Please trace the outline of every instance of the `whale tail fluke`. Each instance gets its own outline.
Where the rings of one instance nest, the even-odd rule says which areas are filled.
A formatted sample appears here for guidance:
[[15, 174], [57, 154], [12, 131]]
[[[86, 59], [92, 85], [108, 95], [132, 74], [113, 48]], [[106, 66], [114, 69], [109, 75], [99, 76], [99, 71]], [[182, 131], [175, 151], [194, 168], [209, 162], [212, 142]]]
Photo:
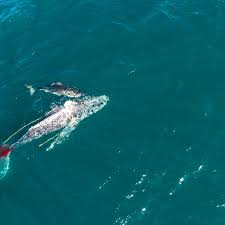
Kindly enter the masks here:
[[8, 146], [4, 145], [0, 145], [0, 158], [3, 158], [8, 156], [9, 154], [13, 149], [13, 147]]

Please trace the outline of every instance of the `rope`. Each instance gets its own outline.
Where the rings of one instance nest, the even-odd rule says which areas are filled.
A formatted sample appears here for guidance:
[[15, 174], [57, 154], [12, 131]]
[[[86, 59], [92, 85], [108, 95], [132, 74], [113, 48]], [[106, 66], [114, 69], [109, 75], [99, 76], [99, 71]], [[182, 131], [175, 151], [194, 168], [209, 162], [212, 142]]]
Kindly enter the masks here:
[[47, 143], [56, 137], [58, 134], [57, 134], [51, 138], [48, 139], [48, 140], [38, 146], [40, 147]]
[[41, 117], [25, 125], [14, 133], [7, 139], [2, 143], [5, 144], [7, 142], [14, 136], [22, 130], [28, 126], [34, 123], [43, 118], [44, 117]]

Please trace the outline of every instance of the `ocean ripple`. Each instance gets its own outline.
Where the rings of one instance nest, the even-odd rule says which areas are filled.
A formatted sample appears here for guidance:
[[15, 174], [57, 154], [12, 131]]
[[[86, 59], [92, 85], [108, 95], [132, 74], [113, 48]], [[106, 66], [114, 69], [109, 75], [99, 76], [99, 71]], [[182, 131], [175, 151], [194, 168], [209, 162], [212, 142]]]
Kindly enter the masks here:
[[12, 22], [12, 21], [17, 19], [17, 16], [23, 16], [28, 17], [32, 16], [32, 12], [31, 10], [34, 5], [33, 5], [31, 1], [27, 0], [0, 0], [0, 22]]

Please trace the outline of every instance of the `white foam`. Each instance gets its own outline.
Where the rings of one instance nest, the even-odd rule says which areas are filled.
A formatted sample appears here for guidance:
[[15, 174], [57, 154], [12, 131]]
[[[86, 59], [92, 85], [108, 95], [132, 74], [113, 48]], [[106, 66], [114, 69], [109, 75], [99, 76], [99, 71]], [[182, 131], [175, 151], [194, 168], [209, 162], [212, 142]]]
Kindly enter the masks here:
[[200, 165], [198, 169], [198, 173], [199, 172], [203, 169], [203, 165]]
[[189, 147], [184, 151], [188, 152], [193, 149], [192, 148], [191, 146]]
[[134, 196], [133, 192], [132, 194], [127, 195], [126, 198], [129, 199], [133, 198]]
[[142, 210], [140, 211], [145, 212], [146, 210], [146, 208], [142, 208]]
[[101, 189], [108, 183], [111, 181], [112, 177], [110, 175], [105, 182], [100, 186], [97, 188]]
[[225, 204], [221, 204], [223, 205], [217, 205], [216, 207], [218, 208], [225, 207]]
[[145, 178], [147, 175], [145, 174], [143, 174], [139, 181], [135, 184], [138, 185], [140, 185], [144, 182]]
[[179, 183], [180, 185], [184, 182], [185, 178], [185, 176], [179, 179]]

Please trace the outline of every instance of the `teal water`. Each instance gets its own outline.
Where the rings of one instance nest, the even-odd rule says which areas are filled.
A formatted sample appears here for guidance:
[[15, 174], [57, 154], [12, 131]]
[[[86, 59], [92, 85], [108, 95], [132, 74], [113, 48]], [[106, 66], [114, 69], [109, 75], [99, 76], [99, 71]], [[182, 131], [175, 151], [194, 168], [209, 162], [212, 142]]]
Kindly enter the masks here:
[[181, 225], [185, 224], [202, 225], [221, 225], [225, 223], [225, 65], [225, 0], [199, 0], [193, 1], [181, 0], [105, 1], [91, 0], [87, 1], [31, 0], [0, 0], [0, 138], [2, 142], [10, 135], [25, 124], [45, 113], [55, 98], [36, 92], [32, 97], [23, 85], [30, 84], [36, 87], [57, 81], [78, 87], [94, 95], [106, 94], [111, 100], [104, 109], [82, 122], [66, 141], [48, 153], [35, 142], [25, 145], [11, 154], [10, 168], [7, 175], [0, 183], [0, 224], [9, 225], [145, 225]]

